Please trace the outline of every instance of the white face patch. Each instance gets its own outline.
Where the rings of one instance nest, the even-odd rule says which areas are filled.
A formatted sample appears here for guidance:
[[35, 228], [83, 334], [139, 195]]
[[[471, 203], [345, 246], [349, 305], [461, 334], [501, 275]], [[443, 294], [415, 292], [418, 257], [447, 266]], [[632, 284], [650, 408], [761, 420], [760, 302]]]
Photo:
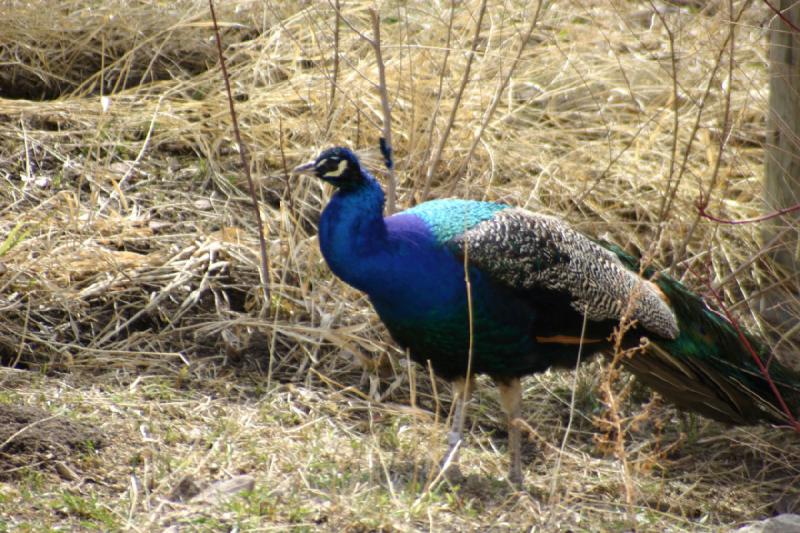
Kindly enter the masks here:
[[328, 160], [327, 158], [321, 160], [314, 165], [316, 169], [326, 164]]
[[340, 161], [338, 166], [336, 170], [333, 170], [326, 173], [322, 174], [323, 177], [330, 178], [335, 178], [340, 176], [347, 170], [348, 164], [348, 160], [344, 159]]

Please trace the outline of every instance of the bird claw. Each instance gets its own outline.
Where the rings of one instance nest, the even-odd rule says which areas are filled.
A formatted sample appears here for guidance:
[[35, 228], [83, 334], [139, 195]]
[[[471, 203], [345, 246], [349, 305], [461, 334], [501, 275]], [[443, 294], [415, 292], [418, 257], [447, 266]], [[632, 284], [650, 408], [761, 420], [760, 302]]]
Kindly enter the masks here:
[[456, 431], [451, 431], [447, 433], [448, 448], [443, 458], [440, 466], [443, 477], [452, 484], [459, 484], [465, 479], [458, 464], [460, 447], [462, 440], [462, 436], [460, 432]]
[[443, 477], [446, 481], [452, 485], [462, 485], [465, 480], [466, 480], [466, 476], [461, 471], [460, 465], [452, 463], [448, 464], [446, 460], [442, 466], [443, 472]]
[[513, 472], [513, 471], [509, 473], [508, 480], [510, 484], [514, 486], [516, 489], [520, 490], [524, 488], [523, 481], [524, 481], [521, 472]]
[[456, 447], [462, 439], [462, 437], [460, 433], [456, 431], [451, 431], [447, 433], [448, 451], [447, 456], [450, 456], [454, 451]]

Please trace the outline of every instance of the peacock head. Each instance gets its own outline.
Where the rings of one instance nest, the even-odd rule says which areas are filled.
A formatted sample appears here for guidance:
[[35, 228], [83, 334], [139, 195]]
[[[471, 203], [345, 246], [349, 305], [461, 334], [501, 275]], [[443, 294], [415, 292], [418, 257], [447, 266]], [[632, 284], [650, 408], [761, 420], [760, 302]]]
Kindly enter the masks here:
[[312, 175], [339, 188], [346, 189], [352, 189], [364, 182], [365, 178], [358, 158], [352, 151], [344, 147], [333, 147], [322, 152], [315, 160], [299, 166], [293, 169], [293, 173]]

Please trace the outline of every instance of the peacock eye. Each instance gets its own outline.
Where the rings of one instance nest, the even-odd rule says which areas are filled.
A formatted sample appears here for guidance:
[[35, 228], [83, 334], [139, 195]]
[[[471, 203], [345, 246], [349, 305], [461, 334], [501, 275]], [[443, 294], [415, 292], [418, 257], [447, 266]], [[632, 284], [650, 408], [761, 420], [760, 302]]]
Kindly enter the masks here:
[[[328, 178], [336, 178], [342, 176], [346, 171], [348, 166], [348, 162], [346, 159], [338, 160], [338, 165], [336, 168], [323, 173], [322, 176]], [[328, 165], [329, 168], [333, 165]]]

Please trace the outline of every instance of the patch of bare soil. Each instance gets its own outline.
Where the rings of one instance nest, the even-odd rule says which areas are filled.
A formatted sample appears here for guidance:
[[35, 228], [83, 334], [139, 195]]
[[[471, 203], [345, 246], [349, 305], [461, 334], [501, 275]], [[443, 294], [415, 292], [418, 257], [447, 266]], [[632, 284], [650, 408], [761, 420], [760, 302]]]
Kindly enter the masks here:
[[6, 479], [25, 466], [46, 469], [67, 459], [74, 454], [98, 449], [106, 445], [106, 439], [98, 429], [86, 425], [35, 407], [0, 404], [0, 479]]

